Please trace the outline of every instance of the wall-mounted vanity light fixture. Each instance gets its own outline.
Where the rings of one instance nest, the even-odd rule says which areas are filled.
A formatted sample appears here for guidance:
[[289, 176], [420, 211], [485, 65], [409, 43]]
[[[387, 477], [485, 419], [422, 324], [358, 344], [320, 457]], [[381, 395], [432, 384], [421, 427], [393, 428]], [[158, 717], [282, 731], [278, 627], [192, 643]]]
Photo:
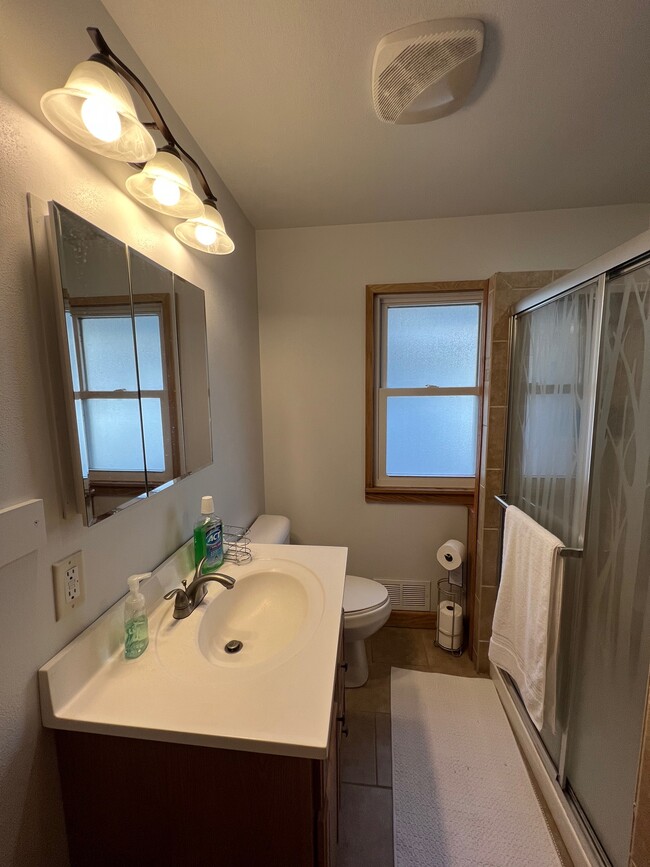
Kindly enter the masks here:
[[234, 249], [234, 244], [226, 233], [223, 220], [214, 203], [206, 199], [203, 206], [201, 215], [190, 219], [183, 223], [177, 225], [174, 230], [176, 237], [188, 246], [214, 254], [223, 255], [231, 253]]
[[[139, 172], [126, 180], [126, 188], [131, 195], [150, 209], [188, 221], [175, 227], [175, 236], [188, 246], [213, 254], [226, 254], [234, 251], [234, 244], [228, 236], [216, 205], [217, 201], [200, 166], [175, 139], [147, 88], [127, 66], [114, 54], [97, 28], [90, 27], [86, 29], [98, 52], [74, 67], [64, 87], [46, 92], [41, 99], [41, 108], [45, 116], [58, 131], [76, 143], [100, 155], [131, 164]], [[126, 81], [138, 95], [153, 120], [143, 123], [138, 119]], [[203, 202], [194, 191], [187, 166], [191, 167], [203, 191]], [[166, 143], [157, 149], [152, 131], [160, 134]]]

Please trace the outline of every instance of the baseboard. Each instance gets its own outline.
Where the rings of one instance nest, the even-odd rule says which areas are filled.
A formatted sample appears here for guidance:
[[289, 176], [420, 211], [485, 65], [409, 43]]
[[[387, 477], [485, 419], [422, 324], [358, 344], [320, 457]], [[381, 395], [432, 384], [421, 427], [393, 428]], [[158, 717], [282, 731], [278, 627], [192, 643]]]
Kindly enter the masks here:
[[436, 612], [432, 611], [392, 611], [386, 624], [386, 626], [409, 628], [432, 629], [436, 629]]

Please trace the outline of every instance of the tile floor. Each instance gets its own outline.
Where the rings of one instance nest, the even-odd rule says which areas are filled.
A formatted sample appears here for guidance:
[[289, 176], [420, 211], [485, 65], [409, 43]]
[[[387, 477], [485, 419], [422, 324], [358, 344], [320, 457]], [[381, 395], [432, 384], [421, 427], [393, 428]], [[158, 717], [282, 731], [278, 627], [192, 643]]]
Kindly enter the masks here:
[[[343, 739], [341, 758], [341, 818], [337, 865], [341, 867], [393, 867], [392, 767], [390, 705], [390, 666], [469, 677], [477, 676], [467, 653], [458, 658], [434, 646], [434, 630], [384, 627], [366, 643], [370, 670], [369, 679], [363, 688], [346, 690], [346, 712], [349, 736]], [[570, 867], [571, 863], [559, 837], [555, 834], [565, 866]], [[554, 830], [553, 819], [547, 814], [550, 826]]]
[[468, 656], [455, 657], [434, 646], [434, 630], [384, 627], [366, 643], [370, 670], [369, 679], [363, 688], [346, 690], [346, 714], [349, 732], [348, 738], [343, 740], [341, 759], [341, 797], [342, 801], [338, 867], [393, 867], [392, 812], [392, 767], [390, 713], [390, 666], [465, 676], [476, 676]]

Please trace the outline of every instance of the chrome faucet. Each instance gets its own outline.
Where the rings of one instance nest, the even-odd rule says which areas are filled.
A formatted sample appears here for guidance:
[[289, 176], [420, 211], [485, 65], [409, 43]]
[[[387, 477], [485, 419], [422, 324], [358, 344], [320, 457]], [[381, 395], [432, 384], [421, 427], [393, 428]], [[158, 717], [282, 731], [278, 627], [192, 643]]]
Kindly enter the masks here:
[[196, 568], [193, 580], [188, 586], [185, 580], [181, 582], [184, 587], [175, 589], [166, 594], [164, 598], [168, 600], [175, 597], [175, 602], [173, 614], [173, 619], [183, 619], [189, 616], [202, 602], [207, 592], [207, 584], [212, 581], [216, 581], [229, 590], [235, 586], [235, 579], [223, 573], [216, 572], [203, 574], [206, 556], [199, 563]]

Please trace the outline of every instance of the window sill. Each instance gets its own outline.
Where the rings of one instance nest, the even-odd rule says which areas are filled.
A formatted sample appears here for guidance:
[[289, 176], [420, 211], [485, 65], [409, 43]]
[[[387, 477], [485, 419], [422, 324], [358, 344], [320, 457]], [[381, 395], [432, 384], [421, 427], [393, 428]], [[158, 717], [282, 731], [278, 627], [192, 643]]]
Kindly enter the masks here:
[[473, 506], [475, 501], [475, 486], [469, 488], [413, 488], [366, 486], [365, 491], [365, 502], [413, 503], [421, 503], [466, 506]]

